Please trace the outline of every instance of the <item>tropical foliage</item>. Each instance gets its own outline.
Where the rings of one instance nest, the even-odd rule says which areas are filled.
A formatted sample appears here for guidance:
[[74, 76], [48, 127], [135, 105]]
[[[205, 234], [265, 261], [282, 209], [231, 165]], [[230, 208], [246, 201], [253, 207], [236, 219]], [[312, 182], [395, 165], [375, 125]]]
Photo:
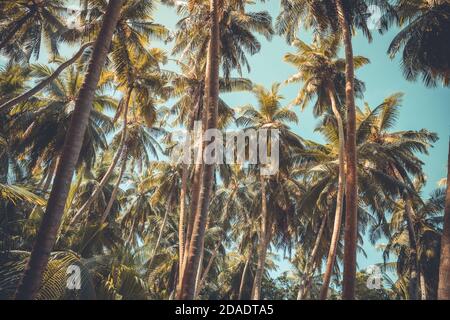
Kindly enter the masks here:
[[[374, 107], [364, 102], [365, 79], [356, 78], [354, 72], [370, 63], [368, 58], [353, 54], [352, 38], [358, 29], [371, 41], [372, 33], [366, 22], [369, 5], [377, 5], [382, 14], [379, 26], [381, 34], [391, 27], [398, 32], [387, 50], [390, 58], [402, 51], [402, 70], [407, 80], [421, 78], [426, 86], [450, 85], [450, 4], [447, 0], [421, 1], [280, 0], [281, 10], [276, 18], [250, 0], [222, 0], [158, 1], [140, 0], [81, 1], [73, 10], [73, 0], [1, 1], [0, 6], [0, 299], [424, 299], [450, 299], [450, 247], [450, 200], [448, 180], [428, 196], [422, 191], [427, 183], [423, 160], [439, 137], [427, 128], [398, 130], [396, 123], [408, 105], [403, 105], [403, 93], [377, 97], [381, 103]], [[264, 173], [272, 164], [263, 163], [261, 145], [254, 164], [250, 138], [246, 139], [244, 151], [231, 150], [243, 158], [242, 163], [184, 163], [178, 153], [181, 142], [175, 138], [179, 128], [189, 130], [183, 135], [192, 138], [194, 129], [217, 129], [221, 133], [242, 130], [249, 132], [267, 130], [266, 145], [277, 145], [277, 170], [273, 175]], [[293, 68], [293, 76], [265, 88], [252, 78], [251, 58], [276, 36], [287, 39], [292, 49], [282, 59]], [[365, 237], [382, 252], [384, 259], [378, 263], [384, 286], [373, 291], [366, 285], [374, 275], [357, 268], [356, 253], [365, 254]], [[310, 108], [317, 120], [315, 141], [302, 136], [302, 115], [297, 111]], [[173, 30], [158, 23], [158, 5], [169, 5], [177, 22]], [[230, 93], [252, 99], [232, 106], [225, 96]], [[298, 92], [292, 102], [281, 94], [286, 85]], [[290, 271], [278, 272], [281, 259], [290, 264]], [[302, 39], [305, 30], [314, 37], [311, 44]]]

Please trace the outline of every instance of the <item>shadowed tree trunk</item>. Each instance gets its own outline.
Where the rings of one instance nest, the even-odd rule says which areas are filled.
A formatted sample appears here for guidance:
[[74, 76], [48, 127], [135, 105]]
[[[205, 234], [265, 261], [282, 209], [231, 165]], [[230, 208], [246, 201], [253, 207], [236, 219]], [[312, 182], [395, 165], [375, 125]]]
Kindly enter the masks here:
[[82, 45], [78, 52], [70, 59], [61, 64], [51, 75], [40, 82], [36, 86], [17, 97], [12, 99], [0, 106], [0, 112], [7, 112], [17, 105], [27, 100], [32, 97], [40, 91], [47, 86], [54, 80], [68, 67], [78, 60], [84, 52], [86, 48], [90, 47], [94, 43], [90, 42], [89, 43]]
[[[187, 194], [189, 173], [190, 173], [189, 165], [183, 163], [182, 168], [182, 181], [180, 195], [180, 211], [178, 231], [179, 239], [179, 275], [182, 275], [186, 261], [185, 252], [190, 239], [190, 235], [192, 228], [194, 214], [193, 209], [196, 206], [199, 192], [199, 175], [194, 173], [194, 180], [192, 184], [192, 194], [190, 215], [187, 215], [186, 206], [186, 200]], [[195, 120], [198, 120], [198, 115], [203, 109], [203, 99], [204, 91], [201, 87], [197, 95], [197, 102], [195, 107], [191, 112], [188, 127], [188, 134], [191, 134], [194, 127]], [[181, 286], [181, 276], [179, 276], [177, 290], [180, 290]], [[194, 166], [194, 172], [199, 169], [199, 165]], [[195, 139], [195, 137], [191, 137], [191, 139]]]
[[319, 246], [322, 239], [326, 224], [327, 218], [327, 214], [324, 214], [322, 218], [321, 226], [320, 226], [314, 245], [307, 263], [305, 269], [305, 273], [297, 295], [297, 300], [301, 300], [305, 299], [310, 287], [311, 281], [315, 271], [317, 265], [316, 260], [317, 255]]
[[122, 160], [122, 164], [120, 170], [119, 175], [115, 184], [109, 200], [106, 208], [101, 218], [101, 224], [103, 224], [106, 220], [112, 208], [114, 202], [117, 196], [118, 191], [124, 174], [126, 169], [127, 164], [128, 150], [126, 146], [123, 150]]
[[260, 174], [261, 192], [261, 228], [258, 247], [258, 258], [257, 267], [253, 284], [251, 296], [251, 300], [260, 300], [261, 288], [262, 280], [264, 272], [267, 253], [268, 247], [270, 242], [271, 234], [271, 226], [268, 220], [269, 220], [267, 208], [267, 203], [266, 184], [264, 176]]
[[123, 117], [123, 129], [118, 149], [111, 163], [106, 172], [102, 178], [99, 184], [89, 198], [81, 207], [76, 213], [69, 224], [73, 224], [85, 211], [89, 209], [92, 204], [99, 196], [101, 192], [109, 180], [120, 159], [124, 157], [124, 153], [126, 159], [126, 152], [124, 152], [127, 136], [128, 112], [129, 108], [129, 104], [131, 97], [132, 91], [132, 87], [127, 91], [127, 95], [125, 99], [125, 104]]
[[447, 184], [445, 206], [444, 220], [444, 224], [442, 236], [441, 241], [441, 251], [439, 273], [438, 298], [440, 300], [450, 300], [450, 185], [450, 141], [449, 143], [448, 167], [447, 180]]
[[[418, 300], [419, 278], [419, 274], [418, 249], [417, 238], [414, 225], [414, 219], [415, 215], [414, 211], [410, 197], [405, 190], [401, 195], [404, 201], [405, 205], [405, 217], [407, 225], [407, 229], [409, 241], [409, 249], [410, 259], [412, 262], [410, 267], [409, 276], [408, 291], [410, 300]], [[405, 181], [400, 173], [396, 167], [392, 166], [392, 169], [396, 178], [402, 183], [405, 184]]]
[[333, 88], [330, 88], [328, 93], [331, 103], [332, 109], [338, 125], [339, 147], [339, 166], [338, 187], [335, 212], [335, 216], [331, 241], [324, 274], [323, 278], [323, 282], [320, 293], [320, 299], [324, 300], [327, 298], [329, 286], [336, 258], [337, 250], [341, 229], [343, 204], [345, 189], [345, 161], [344, 157], [345, 151], [345, 138], [343, 120], [337, 107]]
[[42, 221], [23, 277], [16, 293], [15, 299], [34, 299], [38, 293], [44, 272], [47, 266], [49, 257], [54, 245], [60, 225], [72, 179], [89, 119], [96, 88], [108, 53], [115, 28], [120, 15], [123, 0], [110, 0], [104, 18], [87, 71], [85, 79], [77, 98], [69, 129], [67, 133], [63, 151], [57, 169], [52, 189]]
[[[186, 261], [181, 278], [181, 286], [178, 295], [178, 299], [193, 299], [195, 291], [196, 272], [197, 272], [203, 246], [207, 216], [209, 205], [209, 200], [212, 187], [214, 168], [214, 164], [203, 165], [200, 186], [200, 191], [197, 205], [195, 209], [194, 223], [192, 229], [192, 234], [189, 240], [188, 250], [184, 253]], [[219, 0], [210, 0], [210, 13], [211, 21], [210, 40], [208, 48], [207, 64], [206, 69], [206, 86], [205, 90], [206, 94], [206, 118], [207, 128], [217, 128], [217, 121], [219, 86], [219, 65], [220, 61], [219, 52], [220, 48], [219, 25]]]
[[356, 147], [356, 116], [354, 92], [354, 67], [352, 41], [351, 28], [346, 15], [342, 0], [336, 0], [336, 5], [339, 22], [341, 27], [345, 52], [346, 65], [345, 69], [346, 81], [345, 91], [347, 111], [347, 121], [346, 158], [346, 195], [345, 199], [346, 203], [346, 213], [344, 239], [344, 261], [342, 298], [345, 300], [353, 300], [355, 296], [356, 270], [357, 236], [358, 234], [357, 197], [357, 171], [356, 166], [357, 162]]
[[246, 260], [242, 274], [240, 283], [238, 296], [238, 300], [241, 300], [242, 298], [243, 293], [247, 275], [249, 267], [252, 257], [253, 246], [251, 243], [249, 251], [249, 255]]

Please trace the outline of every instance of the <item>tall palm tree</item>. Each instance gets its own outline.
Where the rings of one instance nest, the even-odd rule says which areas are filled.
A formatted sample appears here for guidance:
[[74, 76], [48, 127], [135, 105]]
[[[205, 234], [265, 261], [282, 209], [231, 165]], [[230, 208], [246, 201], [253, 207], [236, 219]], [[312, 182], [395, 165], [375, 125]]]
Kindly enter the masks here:
[[[345, 175], [344, 150], [345, 146], [344, 123], [339, 109], [342, 109], [345, 78], [344, 72], [345, 66], [345, 60], [337, 58], [338, 43], [338, 39], [334, 37], [321, 39], [310, 46], [300, 40], [294, 40], [293, 45], [297, 48], [298, 52], [294, 54], [289, 54], [285, 55], [284, 60], [298, 68], [299, 72], [286, 81], [289, 82], [304, 82], [303, 86], [294, 102], [294, 103], [299, 104], [304, 108], [315, 94], [317, 97], [314, 113], [319, 116], [329, 105], [338, 125], [339, 150], [338, 154], [339, 160], [339, 177], [335, 218], [333, 233], [333, 237], [331, 241], [327, 264], [324, 276], [324, 280], [321, 292], [321, 300], [326, 298], [337, 250], [338, 238], [340, 234], [341, 220], [344, 196]], [[369, 62], [368, 59], [358, 56], [354, 58], [355, 67], [360, 67]], [[357, 94], [361, 95], [363, 84], [357, 81], [356, 86]]]
[[450, 284], [449, 286], [450, 278], [450, 215], [450, 152], [450, 141], [449, 143], [449, 148], [447, 181], [445, 208], [444, 223], [441, 244], [440, 269], [439, 267], [439, 278], [438, 299], [445, 300], [450, 300]]
[[54, 181], [44, 217], [41, 224], [30, 258], [16, 295], [16, 299], [34, 299], [38, 291], [47, 262], [55, 241], [60, 224], [76, 163], [78, 159], [92, 106], [95, 90], [105, 63], [115, 27], [120, 15], [123, 0], [111, 0], [106, 11], [103, 24], [98, 36], [86, 74], [84, 83], [80, 90], [74, 107], [74, 111], [61, 158], [57, 168]]
[[[260, 49], [260, 44], [252, 32], [257, 32], [269, 39], [273, 33], [271, 26], [271, 18], [267, 12], [247, 13], [245, 9], [246, 1], [227, 1], [219, 3], [220, 9], [216, 20], [212, 19], [211, 10], [211, 1], [208, 9], [204, 1], [193, 1], [188, 3], [181, 9], [190, 14], [186, 18], [182, 19], [179, 25], [181, 29], [174, 47], [174, 53], [179, 53], [189, 50], [195, 51], [198, 56], [198, 62], [202, 59], [201, 55], [207, 48], [211, 48], [210, 43], [214, 40], [220, 52], [217, 62], [219, 66], [221, 65], [224, 73], [225, 79], [229, 78], [232, 69], [237, 69], [239, 73], [243, 65], [249, 67], [245, 53], [256, 54]], [[205, 172], [201, 166], [197, 166], [194, 176], [192, 203], [190, 219], [187, 223], [188, 233], [186, 237], [188, 247], [192, 234], [194, 220], [197, 215], [195, 211], [207, 209], [207, 204], [203, 205], [203, 198], [209, 203], [209, 187], [211, 180], [207, 178], [210, 174], [210, 167]], [[205, 22], [214, 22], [219, 31], [216, 38], [212, 38], [213, 34], [204, 28]], [[204, 112], [204, 128], [208, 128], [206, 112], [207, 106]], [[205, 87], [208, 88], [208, 75], [205, 78]], [[208, 74], [208, 59], [206, 65], [206, 73]], [[185, 261], [188, 255], [184, 254], [183, 260]], [[208, 93], [205, 88], [205, 96], [208, 97]], [[208, 180], [202, 186], [202, 180]], [[182, 268], [187, 264], [183, 261]]]
[[[305, 0], [298, 1], [290, 0], [283, 0], [282, 5], [282, 11], [277, 20], [277, 24], [279, 32], [286, 35], [287, 40], [292, 40], [300, 23], [304, 24], [306, 28], [312, 27], [318, 33], [332, 32], [340, 35], [344, 46], [346, 64], [345, 65], [346, 84], [345, 89], [345, 104], [347, 108], [346, 145], [345, 151], [346, 169], [345, 205], [346, 212], [345, 227], [345, 257], [343, 287], [343, 299], [354, 299], [356, 268], [357, 230], [357, 177], [356, 122], [354, 64], [352, 41], [352, 29], [359, 28], [371, 40], [371, 36], [367, 23], [368, 2], [361, 0], [352, 1], [334, 0], [329, 0], [317, 2]], [[387, 0], [374, 0], [373, 3], [383, 10], [389, 11], [391, 6]]]
[[6, 4], [2, 4], [2, 11], [6, 20], [0, 21], [0, 52], [4, 53], [11, 58], [19, 60], [23, 59], [29, 61], [32, 56], [37, 59], [39, 58], [42, 40], [44, 40], [53, 54], [57, 54], [59, 44], [60, 36], [67, 28], [64, 19], [66, 11], [65, 0], [35, 0], [31, 1], [25, 0], [20, 0], [16, 1], [10, 1]]
[[450, 86], [450, 46], [446, 40], [449, 38], [450, 18], [450, 3], [445, 0], [436, 0], [402, 1], [398, 0], [394, 2], [395, 4], [395, 14], [387, 15], [387, 17], [391, 22], [394, 21], [402, 28], [394, 38], [391, 43], [388, 49], [388, 53], [392, 59], [402, 50], [402, 67], [404, 75], [407, 80], [414, 81], [420, 76], [426, 86], [435, 87], [439, 82], [446, 86]]
[[[258, 129], [262, 128], [273, 129], [278, 129], [280, 138], [280, 160], [281, 166], [285, 162], [292, 148], [302, 148], [301, 139], [290, 130], [286, 123], [298, 121], [295, 113], [287, 107], [281, 107], [281, 101], [283, 98], [279, 93], [280, 84], [275, 83], [270, 90], [266, 90], [263, 86], [255, 86], [253, 91], [258, 102], [258, 108], [251, 105], [244, 106], [241, 110], [242, 114], [236, 121], [238, 125], [248, 128]], [[252, 291], [252, 299], [259, 300], [261, 293], [261, 284], [265, 263], [268, 248], [273, 237], [272, 226], [275, 219], [269, 213], [267, 200], [268, 196], [268, 186], [271, 182], [271, 177], [265, 177], [260, 171], [259, 176], [259, 187], [261, 200], [259, 217], [260, 221], [260, 233], [258, 243], [258, 265], [255, 276]], [[257, 166], [261, 170], [262, 163]], [[271, 204], [275, 206], [275, 201]]]

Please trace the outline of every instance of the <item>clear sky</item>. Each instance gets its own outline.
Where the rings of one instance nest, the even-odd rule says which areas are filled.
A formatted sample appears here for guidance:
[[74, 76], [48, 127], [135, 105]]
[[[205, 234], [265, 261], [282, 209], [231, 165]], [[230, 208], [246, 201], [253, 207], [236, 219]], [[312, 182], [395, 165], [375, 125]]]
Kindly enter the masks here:
[[[398, 30], [393, 28], [387, 34], [381, 35], [374, 31], [372, 44], [368, 42], [361, 34], [357, 34], [354, 39], [354, 54], [364, 56], [370, 59], [371, 63], [357, 71], [356, 76], [366, 84], [366, 90], [363, 101], [356, 101], [360, 107], [366, 101], [373, 108], [382, 102], [385, 97], [397, 92], [404, 92], [404, 97], [400, 115], [395, 130], [418, 130], [424, 128], [436, 132], [439, 136], [439, 140], [430, 151], [429, 156], [421, 157], [425, 163], [424, 169], [429, 181], [423, 191], [426, 195], [437, 186], [437, 182], [446, 176], [446, 167], [448, 147], [448, 141], [450, 133], [450, 89], [440, 87], [432, 89], [427, 88], [420, 82], [413, 83], [405, 80], [400, 69], [400, 55], [392, 61], [386, 54], [387, 48]], [[276, 36], [269, 42], [260, 37], [262, 45], [261, 52], [250, 58], [251, 72], [243, 74], [255, 83], [270, 87], [273, 82], [282, 82], [297, 71], [292, 67], [281, 60], [286, 52], [295, 52], [280, 36]], [[319, 120], [313, 117], [311, 107], [302, 112], [297, 109], [299, 124], [292, 126], [295, 132], [305, 138], [323, 142], [322, 137], [313, 131]], [[367, 254], [367, 259], [361, 254], [357, 255], [359, 267], [363, 269], [372, 264], [382, 262], [382, 254], [371, 245], [366, 239], [364, 249]], [[155, 21], [172, 29], [177, 20], [174, 10], [166, 7], [161, 7], [155, 15]], [[248, 7], [248, 11], [269, 11], [274, 21], [280, 10], [280, 0], [270, 0], [263, 3]], [[250, 103], [255, 103], [253, 96], [249, 93], [224, 94], [223, 98], [232, 106], [240, 106]], [[282, 92], [286, 104], [292, 101], [295, 97], [299, 88], [299, 84], [294, 84], [283, 87]], [[307, 42], [311, 42], [311, 35], [307, 32], [300, 32], [300, 38]], [[279, 271], [288, 270], [289, 264], [285, 262], [281, 262]]]

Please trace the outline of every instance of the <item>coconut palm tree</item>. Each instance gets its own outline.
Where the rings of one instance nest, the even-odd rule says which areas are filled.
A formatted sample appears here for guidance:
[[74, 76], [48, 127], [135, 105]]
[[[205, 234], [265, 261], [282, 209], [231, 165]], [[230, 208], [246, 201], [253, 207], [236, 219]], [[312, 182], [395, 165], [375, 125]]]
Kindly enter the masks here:
[[446, 86], [450, 85], [450, 46], [446, 40], [449, 36], [450, 18], [450, 3], [445, 0], [422, 0], [413, 2], [399, 1], [395, 1], [395, 15], [389, 15], [387, 16], [391, 22], [395, 21], [401, 28], [390, 44], [388, 53], [392, 59], [402, 50], [402, 68], [406, 79], [412, 81], [416, 80], [420, 76], [426, 86], [435, 87], [439, 82]]
[[[335, 259], [338, 240], [340, 234], [341, 218], [344, 196], [345, 175], [344, 150], [345, 145], [344, 124], [341, 114], [343, 96], [345, 81], [345, 60], [337, 58], [338, 43], [338, 39], [334, 37], [324, 39], [318, 39], [311, 47], [300, 40], [294, 40], [293, 44], [297, 49], [297, 53], [285, 55], [284, 60], [293, 65], [300, 71], [286, 81], [290, 83], [303, 81], [303, 86], [294, 102], [295, 104], [299, 104], [304, 109], [313, 96], [318, 96], [314, 106], [314, 115], [320, 115], [324, 109], [330, 106], [337, 123], [339, 135], [339, 151], [338, 155], [339, 159], [339, 177], [335, 218], [333, 237], [330, 247], [329, 257], [324, 275], [323, 290], [322, 288], [321, 298], [326, 299], [328, 288]], [[355, 67], [360, 67], [369, 62], [368, 59], [358, 56], [354, 58]], [[356, 92], [360, 95], [364, 86], [360, 81], [356, 81]]]
[[34, 0], [32, 1], [24, 0], [2, 3], [2, 11], [4, 19], [0, 23], [0, 51], [15, 60], [24, 60], [29, 61], [31, 57], [38, 59], [41, 51], [41, 45], [43, 39], [53, 54], [58, 54], [60, 35], [67, 30], [64, 17], [67, 11], [64, 0], [58, 0], [54, 1], [46, 0]]
[[[283, 98], [279, 93], [280, 84], [275, 83], [270, 90], [266, 90], [263, 86], [255, 86], [253, 91], [258, 102], [257, 108], [251, 105], [244, 106], [241, 111], [242, 115], [236, 120], [237, 124], [246, 128], [258, 129], [263, 128], [279, 130], [280, 142], [279, 141], [280, 151], [280, 167], [285, 163], [292, 148], [303, 148], [300, 137], [291, 132], [286, 122], [297, 122], [297, 117], [295, 113], [287, 107], [281, 107], [281, 101]], [[252, 292], [252, 299], [259, 300], [260, 298], [262, 276], [264, 272], [264, 268], [267, 251], [273, 236], [272, 228], [274, 220], [274, 217], [269, 216], [267, 201], [267, 185], [271, 184], [271, 177], [265, 177], [259, 172], [259, 187], [261, 199], [260, 214], [260, 234], [258, 244], [258, 267], [256, 271]], [[262, 163], [257, 166], [261, 170]], [[271, 204], [275, 205], [275, 200]]]
[[[280, 33], [285, 34], [288, 41], [296, 36], [296, 29], [301, 23], [307, 28], [312, 28], [319, 33], [333, 32], [341, 36], [344, 47], [346, 64], [345, 65], [346, 84], [345, 88], [345, 104], [347, 108], [346, 147], [346, 164], [347, 168], [345, 205], [346, 211], [345, 229], [346, 241], [346, 259], [344, 271], [343, 299], [354, 299], [354, 294], [356, 271], [357, 223], [357, 184], [356, 118], [355, 97], [355, 91], [354, 62], [352, 40], [352, 29], [357, 28], [361, 29], [364, 35], [371, 39], [370, 31], [367, 25], [368, 2], [360, 0], [350, 2], [341, 0], [331, 0], [316, 2], [305, 0], [300, 1], [284, 0], [282, 4], [282, 11], [277, 20], [277, 26]], [[372, 3], [376, 5], [382, 10], [390, 12], [391, 8], [389, 1], [381, 0], [376, 0]], [[386, 22], [382, 21], [383, 27]]]
[[105, 14], [102, 27], [98, 35], [84, 81], [76, 100], [70, 126], [66, 136], [65, 145], [56, 172], [51, 194], [48, 201], [46, 211], [27, 266], [16, 295], [16, 299], [33, 299], [37, 294], [48, 259], [56, 238], [76, 163], [78, 159], [86, 129], [88, 123], [96, 88], [106, 59], [116, 24], [119, 18], [123, 0], [109, 1], [108, 9]]
[[[381, 228], [388, 228], [390, 233], [389, 242], [384, 248], [383, 254], [386, 268], [388, 268], [394, 265], [399, 279], [396, 285], [413, 281], [411, 277], [411, 268], [418, 266], [418, 276], [420, 284], [421, 300], [437, 299], [438, 280], [437, 276], [439, 267], [439, 252], [441, 232], [440, 231], [443, 220], [442, 212], [444, 208], [445, 194], [443, 189], [437, 189], [431, 193], [430, 198], [425, 201], [421, 199], [414, 199], [415, 217], [413, 222], [417, 240], [417, 257], [411, 255], [408, 226], [410, 222], [406, 217], [405, 212], [406, 203], [403, 199], [399, 199], [396, 203], [392, 216], [386, 226], [374, 226], [374, 230]], [[424, 184], [417, 179], [414, 183], [414, 187], [417, 193], [419, 193]], [[404, 298], [409, 299], [415, 298], [410, 296], [411, 293], [406, 284], [404, 292]], [[388, 262], [391, 253], [397, 257], [397, 261], [393, 263]]]
[[[239, 1], [231, 1], [219, 4], [211, 0], [209, 8], [203, 5], [193, 6], [193, 2], [187, 3], [186, 8], [191, 15], [181, 21], [182, 31], [178, 37], [178, 44], [175, 44], [175, 52], [186, 48], [201, 53], [207, 48], [215, 51], [207, 55], [205, 83], [205, 100], [207, 106], [204, 111], [205, 119], [204, 128], [217, 128], [219, 73], [219, 66], [222, 65], [225, 78], [229, 78], [231, 69], [240, 69], [242, 64], [248, 65], [245, 55], [245, 50], [253, 54], [259, 51], [259, 43], [255, 38], [252, 32], [257, 32], [269, 37], [272, 33], [270, 16], [266, 13], [256, 14], [245, 14], [245, 2]], [[188, 230], [192, 230], [192, 235], [187, 235], [188, 247], [191, 248], [191, 239], [197, 239], [197, 235], [193, 235], [200, 231], [199, 243], [202, 248], [203, 235], [210, 195], [210, 188], [212, 181], [213, 166], [200, 166], [195, 172], [192, 201], [191, 219], [188, 223]], [[184, 254], [182, 267], [188, 274], [186, 279], [192, 284], [194, 283], [192, 272], [197, 269], [199, 254], [194, 254], [191, 260], [195, 267], [190, 270], [186, 270], [187, 254]], [[211, 32], [206, 32], [204, 25], [205, 21], [211, 21]], [[197, 252], [198, 244], [194, 243], [193, 250]], [[214, 71], [213, 79], [208, 71]], [[190, 249], [185, 252], [192, 254]], [[210, 93], [208, 89], [214, 89]], [[211, 103], [208, 97], [212, 98]]]

